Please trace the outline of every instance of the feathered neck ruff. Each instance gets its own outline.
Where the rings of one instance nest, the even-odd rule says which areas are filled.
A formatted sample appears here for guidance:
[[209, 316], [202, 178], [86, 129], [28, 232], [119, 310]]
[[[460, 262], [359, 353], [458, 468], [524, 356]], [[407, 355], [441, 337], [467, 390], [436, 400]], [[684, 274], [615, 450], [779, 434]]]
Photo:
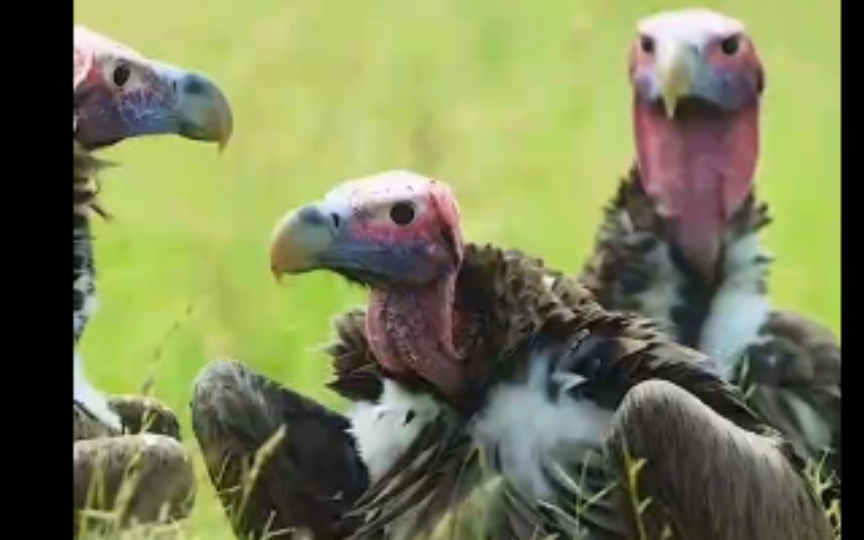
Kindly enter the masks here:
[[[542, 261], [514, 250], [503, 250], [490, 245], [467, 244], [456, 287], [456, 304], [469, 323], [467, 371], [469, 394], [477, 398], [478, 402], [457, 404], [459, 408], [476, 409], [481, 403], [486, 389], [495, 382], [525, 368], [524, 357], [527, 348], [544, 343], [568, 343], [575, 348], [579, 341], [590, 335], [616, 336], [618, 352], [609, 351], [613, 356], [634, 354], [666, 338], [650, 321], [628, 314], [609, 312], [601, 308], [589, 291], [575, 281], [545, 267]], [[383, 376], [394, 378], [410, 390], [431, 393], [446, 401], [432, 385], [417, 377], [384, 373], [367, 341], [365, 309], [355, 309], [335, 319], [337, 340], [325, 349], [332, 359], [335, 378], [328, 386], [346, 399], [374, 401], [381, 394]]]
[[99, 190], [98, 173], [113, 164], [95, 157], [73, 138], [73, 215], [86, 219], [92, 212], [104, 218], [110, 217], [98, 199]]

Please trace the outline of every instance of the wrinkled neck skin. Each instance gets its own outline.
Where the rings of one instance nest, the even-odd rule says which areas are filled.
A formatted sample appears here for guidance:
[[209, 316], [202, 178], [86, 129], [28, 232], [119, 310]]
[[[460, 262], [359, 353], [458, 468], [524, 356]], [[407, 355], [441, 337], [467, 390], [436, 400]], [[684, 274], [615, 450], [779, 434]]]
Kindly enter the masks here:
[[459, 397], [466, 383], [467, 332], [456, 302], [456, 284], [458, 271], [455, 271], [440, 280], [423, 287], [398, 288], [371, 291], [367, 321], [367, 331], [371, 348], [383, 368], [395, 374], [415, 374], [430, 382], [448, 397]]
[[721, 263], [723, 234], [733, 217], [752, 192], [759, 151], [759, 101], [735, 111], [726, 111], [699, 103], [682, 103], [674, 119], [670, 119], [657, 108], [641, 102], [637, 99], [634, 109], [634, 125], [642, 187], [655, 204], [656, 210], [665, 220], [670, 239], [679, 250], [687, 266], [708, 285], [716, 285]]

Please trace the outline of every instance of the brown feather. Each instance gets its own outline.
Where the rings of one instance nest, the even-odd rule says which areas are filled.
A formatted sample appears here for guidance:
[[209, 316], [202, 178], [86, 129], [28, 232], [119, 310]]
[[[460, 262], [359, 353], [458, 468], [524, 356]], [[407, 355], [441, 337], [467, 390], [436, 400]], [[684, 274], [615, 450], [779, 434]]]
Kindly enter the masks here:
[[[718, 288], [689, 280], [686, 269], [672, 255], [673, 270], [686, 282], [677, 286], [677, 304], [668, 306], [668, 312], [656, 314], [643, 300], [643, 293], [669, 279], [670, 270], [657, 261], [655, 249], [662, 244], [670, 245], [663, 223], [651, 199], [642, 187], [638, 169], [633, 167], [604, 211], [604, 217], [595, 239], [594, 248], [579, 279], [607, 309], [632, 311], [657, 318], [680, 343], [698, 348], [700, 335]], [[806, 436], [804, 426], [790, 404], [801, 400], [813, 407], [830, 431], [835, 454], [827, 463], [839, 466], [841, 353], [839, 343], [829, 330], [808, 318], [790, 312], [774, 311], [759, 331], [759, 335], [743, 355], [748, 364], [734, 379], [750, 398], [750, 403], [775, 426], [785, 433], [798, 448], [814, 459], [820, 458], [824, 448]], [[752, 194], [734, 216], [726, 230], [726, 244], [762, 230], [772, 222], [766, 202], [757, 201]], [[767, 295], [767, 272], [757, 284], [757, 293]]]
[[113, 165], [94, 156], [83, 148], [78, 142], [73, 140], [73, 214], [85, 217], [92, 212], [104, 218], [110, 217], [98, 199], [100, 186], [97, 177], [99, 172]]
[[[704, 355], [676, 344], [653, 323], [638, 316], [604, 311], [586, 289], [571, 279], [545, 268], [541, 261], [513, 252], [468, 244], [458, 284], [458, 304], [474, 313], [476, 341], [468, 360], [473, 383], [471, 394], [445, 408], [441, 418], [427, 428], [436, 436], [422, 435], [383, 479], [371, 487], [357, 511], [370, 517], [354, 538], [371, 538], [397, 526], [400, 538], [426, 533], [447, 508], [454, 508], [487, 476], [480, 464], [496, 458], [491, 455], [473, 463], [470, 456], [478, 450], [470, 439], [469, 424], [474, 414], [484, 405], [489, 389], [526, 371], [532, 352], [548, 346], [558, 353], [559, 369], [578, 373], [588, 378], [587, 389], [598, 403], [615, 408], [630, 388], [650, 379], [664, 379], [691, 393], [718, 414], [745, 430], [773, 441], [791, 467], [803, 481], [803, 462], [781, 436], [748, 407], [738, 391], [719, 377]], [[371, 383], [356, 392], [359, 372], [366, 378], [383, 378], [365, 337], [365, 323], [362, 311], [356, 309], [336, 320], [339, 341], [328, 349], [334, 360], [335, 380], [330, 386], [350, 399], [375, 400], [380, 392]], [[519, 507], [503, 504], [504, 519], [516, 527], [526, 519], [545, 532], [563, 532], [562, 525], [539, 506]], [[621, 522], [610, 518], [609, 502], [579, 518], [616, 538], [623, 534]], [[409, 517], [424, 512], [438, 515], [421, 523]], [[446, 502], [432, 513], [427, 506], [432, 500]], [[406, 500], [414, 510], [407, 516], [401, 512]], [[474, 463], [469, 472], [456, 465]], [[471, 478], [472, 484], [464, 485], [465, 478]], [[426, 391], [422, 386], [415, 386], [415, 391]]]

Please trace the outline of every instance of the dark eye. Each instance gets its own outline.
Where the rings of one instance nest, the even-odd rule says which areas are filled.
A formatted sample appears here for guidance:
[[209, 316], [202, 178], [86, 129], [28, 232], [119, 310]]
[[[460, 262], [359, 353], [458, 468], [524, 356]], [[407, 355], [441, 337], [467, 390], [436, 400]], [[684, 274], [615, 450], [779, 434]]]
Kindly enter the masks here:
[[409, 202], [397, 202], [391, 207], [389, 215], [391, 220], [396, 224], [400, 226], [405, 226], [411, 223], [415, 217], [415, 208], [413, 204]]
[[734, 35], [736, 36], [731, 36], [725, 39], [720, 43], [720, 47], [723, 53], [728, 56], [731, 56], [737, 53], [740, 47], [740, 36]]
[[640, 37], [640, 47], [643, 52], [648, 54], [652, 54], [655, 49], [655, 43], [652, 37], [645, 36]]
[[118, 64], [115, 68], [112, 74], [112, 80], [115, 86], [119, 87], [123, 87], [128, 81], [131, 76], [131, 71], [128, 65], [124, 64]]

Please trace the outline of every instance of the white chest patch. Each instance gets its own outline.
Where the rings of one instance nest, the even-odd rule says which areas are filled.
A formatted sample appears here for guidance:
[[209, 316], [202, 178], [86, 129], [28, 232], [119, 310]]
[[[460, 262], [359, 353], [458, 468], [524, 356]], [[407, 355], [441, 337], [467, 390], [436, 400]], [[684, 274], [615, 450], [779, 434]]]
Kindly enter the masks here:
[[768, 318], [771, 309], [768, 297], [760, 289], [767, 272], [770, 259], [762, 250], [758, 235], [753, 232], [728, 245], [723, 270], [725, 278], [712, 303], [710, 312], [702, 328], [699, 340], [699, 349], [715, 359], [721, 368], [725, 377], [729, 379], [748, 347], [757, 341], [759, 331]]
[[91, 385], [84, 372], [83, 359], [79, 352], [74, 352], [73, 394], [74, 400], [79, 402], [92, 414], [99, 420], [111, 428], [120, 431], [122, 427], [120, 418], [115, 412], [110, 409], [108, 401], [105, 396]]
[[372, 481], [377, 481], [387, 472], [395, 461], [404, 453], [426, 424], [435, 419], [439, 411], [439, 407], [430, 396], [410, 394], [393, 381], [385, 379], [383, 393], [378, 403], [362, 402], [356, 403], [348, 415], [352, 425], [351, 431], [357, 443], [360, 456], [367, 467]]
[[[556, 455], [564, 455], [577, 448], [599, 448], [607, 433], [613, 413], [588, 401], [576, 401], [562, 394], [554, 402], [547, 394], [547, 384], [549, 357], [540, 356], [532, 358], [528, 376], [523, 382], [504, 385], [494, 391], [485, 410], [478, 418], [474, 427], [474, 436], [486, 449], [497, 449], [503, 474], [525, 494], [534, 497], [548, 497], [553, 494], [544, 477], [542, 463], [551, 464]], [[566, 382], [579, 384], [579, 376], [560, 373], [552, 376], [559, 379], [573, 379]]]
[[[713, 358], [727, 378], [731, 375], [747, 348], [757, 340], [759, 331], [769, 315], [770, 305], [768, 298], [760, 289], [771, 259], [763, 252], [757, 233], [752, 233], [727, 242], [726, 253], [723, 265], [724, 281], [715, 295], [708, 314], [700, 333], [698, 349]], [[685, 279], [672, 262], [666, 244], [661, 244], [648, 255], [647, 263], [654, 275], [653, 286], [636, 297], [641, 305], [641, 314], [659, 322], [667, 328], [674, 328], [672, 310], [682, 302], [680, 292]]]

